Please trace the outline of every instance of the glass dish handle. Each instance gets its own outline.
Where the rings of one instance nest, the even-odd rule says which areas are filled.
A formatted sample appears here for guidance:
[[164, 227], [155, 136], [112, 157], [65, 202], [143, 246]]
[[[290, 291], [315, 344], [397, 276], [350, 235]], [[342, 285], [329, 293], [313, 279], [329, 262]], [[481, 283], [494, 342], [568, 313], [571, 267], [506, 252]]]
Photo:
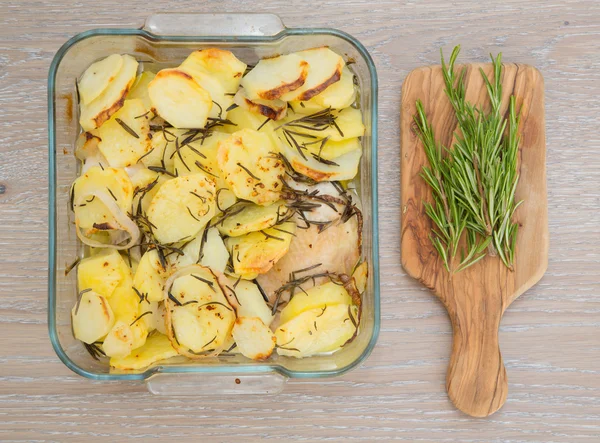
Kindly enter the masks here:
[[288, 378], [275, 372], [255, 374], [215, 373], [202, 373], [174, 374], [158, 373], [146, 380], [146, 385], [149, 392], [156, 395], [173, 396], [201, 396], [241, 394], [259, 394], [264, 395], [281, 393], [288, 379]]
[[148, 16], [142, 29], [157, 36], [195, 36], [199, 37], [208, 36], [275, 36], [286, 28], [278, 15], [273, 14], [247, 13], [240, 14], [232, 13], [213, 13], [189, 13], [184, 14], [176, 13], [161, 13]]

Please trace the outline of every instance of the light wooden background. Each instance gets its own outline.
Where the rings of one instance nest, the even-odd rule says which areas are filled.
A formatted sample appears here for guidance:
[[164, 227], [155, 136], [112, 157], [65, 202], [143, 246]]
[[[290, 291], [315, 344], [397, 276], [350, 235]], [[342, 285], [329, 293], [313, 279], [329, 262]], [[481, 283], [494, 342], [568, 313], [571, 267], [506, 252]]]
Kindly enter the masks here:
[[[0, 317], [0, 440], [73, 441], [122, 441], [129, 438], [229, 442], [237, 440], [305, 441], [534, 442], [600, 442], [600, 3], [596, 1], [394, 1], [340, 0], [298, 1], [242, 0], [149, 2], [108, 0], [102, 1], [0, 0]], [[282, 395], [265, 398], [182, 399], [153, 397], [139, 384], [90, 382], [70, 372], [56, 357], [47, 337], [47, 175], [46, 74], [54, 53], [69, 37], [88, 28], [115, 25], [138, 28], [150, 12], [169, 11], [250, 11], [279, 13], [289, 27], [327, 26], [342, 29], [358, 37], [369, 49], [377, 65], [380, 82], [380, 118], [379, 171], [381, 235], [382, 328], [378, 345], [369, 360], [360, 368], [340, 378], [317, 383], [290, 383]], [[450, 324], [440, 303], [405, 274], [400, 265], [399, 120], [400, 90], [404, 78], [415, 66], [437, 62], [439, 46], [448, 49], [459, 42], [463, 45], [463, 60], [485, 61], [488, 53], [502, 51], [506, 60], [533, 64], [543, 72], [546, 84], [550, 260], [545, 278], [508, 308], [499, 336], [509, 378], [509, 398], [503, 409], [489, 419], [472, 419], [456, 411], [445, 396], [444, 381], [451, 337]]]

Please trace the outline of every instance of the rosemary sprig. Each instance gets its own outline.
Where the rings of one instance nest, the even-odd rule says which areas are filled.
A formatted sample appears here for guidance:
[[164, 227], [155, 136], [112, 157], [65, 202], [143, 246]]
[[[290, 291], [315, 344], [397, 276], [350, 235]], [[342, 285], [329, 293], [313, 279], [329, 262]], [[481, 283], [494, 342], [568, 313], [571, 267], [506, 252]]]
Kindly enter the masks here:
[[[432, 190], [433, 203], [424, 202], [425, 212], [434, 224], [430, 238], [450, 275], [462, 271], [482, 259], [485, 255], [498, 256], [509, 269], [513, 269], [518, 224], [512, 220], [515, 211], [521, 202], [515, 203], [515, 192], [519, 177], [517, 168], [519, 137], [517, 132], [519, 121], [515, 108], [515, 98], [511, 95], [507, 120], [501, 113], [502, 87], [502, 72], [501, 53], [495, 58], [491, 56], [494, 73], [491, 81], [480, 68], [481, 74], [485, 82], [491, 108], [489, 112], [466, 101], [465, 72], [464, 68], [457, 74], [454, 68], [460, 49], [458, 45], [453, 51], [447, 65], [442, 54], [441, 61], [446, 93], [456, 115], [459, 130], [455, 135], [456, 141], [450, 150], [437, 142], [420, 100], [416, 104], [417, 112], [414, 118], [429, 164], [422, 168], [421, 175]], [[460, 259], [457, 264], [455, 258], [460, 249]]]

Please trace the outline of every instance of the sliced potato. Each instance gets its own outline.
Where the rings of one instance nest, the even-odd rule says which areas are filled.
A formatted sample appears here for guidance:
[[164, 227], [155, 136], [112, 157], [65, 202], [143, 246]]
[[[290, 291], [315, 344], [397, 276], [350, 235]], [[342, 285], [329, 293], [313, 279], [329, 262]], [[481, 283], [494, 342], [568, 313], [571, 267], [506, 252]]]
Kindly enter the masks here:
[[273, 320], [274, 316], [271, 314], [271, 310], [266, 303], [257, 285], [253, 282], [245, 280], [233, 281], [230, 279], [230, 285], [231, 289], [235, 285], [234, 291], [236, 295], [235, 299], [237, 303], [236, 310], [237, 317], [259, 317], [265, 325], [269, 326]]
[[[333, 164], [326, 163], [315, 158], [309, 153], [302, 157], [297, 150], [286, 142], [282, 142], [281, 145], [282, 152], [287, 159], [294, 170], [318, 182], [327, 181], [332, 181], [351, 180], [357, 175], [362, 151], [361, 149], [354, 149], [339, 157], [336, 157]], [[329, 162], [329, 160], [324, 161]]]
[[79, 96], [83, 104], [87, 105], [104, 92], [120, 71], [123, 65], [123, 57], [119, 54], [113, 54], [105, 58], [90, 65], [83, 74], [78, 83]]
[[133, 285], [141, 295], [147, 295], [147, 299], [153, 302], [157, 302], [163, 299], [163, 292], [169, 270], [163, 268], [160, 262], [158, 254], [155, 249], [150, 249], [142, 256], [133, 280]]
[[[288, 125], [288, 129], [320, 139], [327, 137], [333, 141], [339, 141], [363, 136], [365, 129], [362, 119], [362, 114], [360, 110], [350, 107], [340, 110], [332, 110], [331, 115], [334, 119], [337, 126], [331, 125], [323, 130], [308, 129], [304, 123], [302, 128], [296, 128]], [[286, 124], [302, 118], [306, 118], [306, 115], [288, 112], [287, 117], [280, 122]]]
[[278, 260], [286, 254], [289, 249], [290, 243], [296, 230], [296, 224], [293, 222], [285, 222], [280, 225], [281, 231], [271, 228], [258, 232], [254, 232], [238, 237], [229, 237], [224, 241], [231, 254], [235, 273], [245, 279], [252, 280], [259, 274], [263, 274], [269, 271]]
[[134, 337], [130, 325], [121, 320], [118, 320], [104, 339], [102, 347], [105, 354], [109, 357], [123, 358], [130, 354], [133, 348]]
[[123, 107], [113, 114], [111, 118], [107, 121], [98, 129], [94, 132], [100, 139], [98, 146], [99, 149], [106, 159], [111, 167], [120, 168], [132, 166], [145, 154], [151, 149], [151, 142], [149, 136], [149, 126], [148, 119], [144, 117], [136, 118], [147, 112], [141, 99], [133, 99], [129, 100], [125, 100]]
[[157, 167], [164, 168], [172, 174], [174, 171], [174, 164], [176, 156], [177, 139], [183, 140], [186, 136], [182, 135], [189, 131], [184, 129], [168, 128], [163, 131], [159, 130], [152, 132], [151, 149], [143, 158], [141, 163], [147, 167]]
[[189, 57], [176, 69], [190, 75], [197, 84], [210, 94], [213, 105], [208, 115], [211, 118], [226, 118], [227, 110], [233, 103], [233, 97], [227, 94], [227, 92], [217, 77], [211, 75], [201, 67], [190, 61]]
[[354, 279], [357, 290], [361, 295], [365, 290], [367, 285], [368, 277], [368, 262], [364, 261], [358, 265], [354, 271], [352, 275]]
[[318, 308], [324, 310], [331, 306], [342, 304], [348, 305], [352, 304], [352, 299], [344, 287], [338, 284], [331, 282], [330, 282], [311, 288], [306, 291], [297, 291], [288, 304], [283, 309], [280, 314], [280, 321], [282, 325], [303, 312]]
[[165, 244], [177, 242], [187, 238], [193, 238], [208, 222], [214, 215], [216, 211], [215, 196], [215, 186], [203, 173], [174, 178], [164, 183], [151, 201], [147, 214], [149, 221], [155, 226], [153, 233], [158, 242]]
[[216, 226], [221, 234], [228, 236], [234, 237], [246, 234], [250, 232], [259, 231], [263, 229], [269, 228], [276, 224], [288, 211], [283, 201], [278, 201], [267, 206], [260, 206], [252, 204], [246, 205], [242, 211], [226, 218]]
[[[146, 213], [153, 197], [158, 191], [161, 185], [165, 183], [168, 180], [166, 176], [150, 170], [146, 168], [140, 168], [130, 175], [131, 180], [134, 190], [134, 197], [132, 203], [134, 214], [137, 214], [139, 205], [142, 213]], [[140, 206], [140, 199], [142, 200]]]
[[99, 294], [92, 291], [81, 293], [79, 299], [73, 308], [71, 313], [73, 330], [75, 338], [87, 344], [91, 344], [101, 339], [108, 334], [115, 321], [114, 315], [106, 298]]
[[203, 255], [200, 264], [222, 273], [224, 272], [229, 260], [229, 253], [217, 229], [211, 227], [208, 231], [206, 241], [203, 250]]
[[259, 317], [238, 317], [236, 320], [232, 330], [233, 337], [241, 354], [248, 358], [255, 360], [265, 360], [270, 356], [275, 348], [276, 339], [272, 331], [263, 322]]
[[[75, 180], [72, 186], [73, 201], [77, 202], [98, 191], [105, 192], [110, 191], [114, 197], [121, 211], [126, 212], [130, 209], [133, 196], [133, 187], [127, 173], [122, 169], [95, 166], [89, 169]], [[74, 212], [80, 228], [85, 229], [92, 233], [100, 229], [110, 229], [117, 226], [115, 219], [104, 203], [92, 195], [81, 203], [74, 205]]]
[[219, 132], [214, 132], [203, 140], [201, 135], [198, 135], [192, 139], [193, 141], [183, 144], [187, 136], [180, 136], [179, 141], [180, 151], [172, 153], [172, 159], [174, 166], [174, 170], [180, 176], [202, 173], [214, 182], [218, 189], [227, 186], [225, 181], [220, 178], [221, 173], [218, 167], [217, 160], [218, 145], [219, 141], [226, 140], [230, 134]]
[[357, 150], [361, 150], [362, 146], [359, 138], [351, 138], [340, 141], [323, 140], [324, 144], [318, 143], [307, 145], [307, 152], [314, 156], [319, 156], [323, 159], [332, 161], [350, 152]]
[[92, 132], [83, 132], [78, 136], [76, 143], [75, 156], [84, 163], [88, 158], [96, 157], [99, 153], [98, 147], [100, 140], [100, 138]]
[[123, 55], [122, 60], [123, 64], [117, 75], [100, 94], [93, 100], [86, 104], [80, 103], [80, 124], [85, 131], [90, 131], [101, 126], [106, 121], [117, 111], [122, 107], [126, 96], [135, 80], [138, 66], [138, 62], [132, 57], [128, 55]]
[[[228, 338], [235, 319], [235, 314], [222, 291], [216, 276], [209, 268], [198, 265], [194, 265], [183, 269], [172, 276], [172, 284], [168, 292], [170, 297], [164, 299], [168, 305], [166, 311], [167, 332], [177, 345], [183, 347], [178, 351], [184, 355], [193, 357], [200, 353], [220, 352]], [[171, 326], [173, 331], [168, 331]]]
[[307, 78], [309, 69], [308, 63], [299, 56], [295, 54], [290, 54], [270, 58], [259, 61], [254, 68], [243, 77], [241, 83], [250, 99], [257, 99], [274, 100], [291, 91], [296, 90], [304, 84]]
[[278, 201], [282, 187], [281, 179], [285, 171], [282, 161], [273, 155], [276, 149], [270, 137], [263, 133], [248, 129], [244, 129], [233, 134], [227, 139], [220, 142], [217, 157], [218, 164], [223, 176], [230, 188], [238, 198], [248, 200], [260, 205], [265, 205]]
[[246, 64], [239, 60], [232, 52], [216, 48], [209, 48], [195, 51], [187, 57], [180, 67], [194, 71], [202, 70], [214, 77], [220, 82], [227, 93], [235, 93], [239, 85], [246, 68]]
[[163, 69], [157, 73], [156, 77], [149, 83], [148, 88], [150, 98], [153, 108], [157, 114], [176, 128], [204, 128], [213, 105], [210, 94], [195, 81], [192, 76], [178, 69]]
[[347, 66], [344, 66], [340, 80], [327, 87], [324, 91], [314, 97], [310, 101], [314, 101], [324, 108], [341, 109], [346, 108], [352, 105], [356, 99], [356, 89], [354, 83], [354, 75]]
[[302, 86], [281, 96], [281, 99], [286, 101], [297, 100], [303, 101], [308, 100], [322, 92], [327, 88], [340, 80], [342, 74], [342, 70], [345, 65], [342, 57], [326, 47], [320, 47], [297, 52], [295, 54], [302, 58], [309, 66], [308, 73], [306, 80]]
[[227, 125], [219, 129], [226, 133], [232, 134], [243, 129], [247, 129], [258, 130], [262, 133], [273, 135], [276, 127], [276, 123], [270, 120], [269, 121], [263, 116], [250, 111], [242, 107], [238, 107], [228, 112], [227, 118], [235, 125]]
[[326, 89], [309, 100], [305, 101], [291, 101], [290, 104], [295, 113], [304, 114], [312, 114], [329, 108], [334, 109], [343, 109], [351, 106], [356, 101], [356, 88], [354, 84], [354, 74], [344, 65], [340, 80], [330, 85]]
[[261, 115], [275, 121], [284, 118], [287, 112], [287, 102], [278, 99], [272, 100], [256, 99], [252, 100], [247, 96], [246, 91], [241, 87], [237, 92], [233, 99], [233, 102], [242, 108], [257, 115]]
[[133, 284], [132, 279], [128, 279], [126, 284], [121, 285], [115, 290], [113, 295], [108, 301], [116, 320], [121, 320], [129, 324], [135, 320], [139, 316], [140, 299], [132, 288]]
[[111, 367], [122, 370], [137, 370], [145, 368], [158, 361], [170, 358], [176, 356], [177, 352], [173, 347], [169, 339], [164, 334], [154, 334], [148, 337], [144, 345], [136, 349], [127, 356], [122, 358], [118, 358], [114, 357], [110, 359], [110, 363]]
[[127, 279], [131, 280], [131, 272], [120, 254], [115, 250], [103, 250], [100, 254], [83, 259], [79, 264], [77, 269], [78, 287], [79, 291], [90, 289], [106, 298], [110, 298], [117, 287]]
[[[141, 99], [147, 111], [151, 109], [152, 106], [149, 95], [148, 88], [149, 83], [155, 78], [156, 74], [152, 72], [148, 71], [144, 71], [137, 76], [136, 80], [127, 96], [127, 99]], [[152, 118], [153, 114], [151, 112], [147, 115], [148, 119]]]
[[358, 307], [344, 304], [329, 306], [324, 311], [320, 308], [313, 309], [305, 311], [278, 327], [275, 331], [278, 347], [277, 351], [279, 355], [298, 357], [298, 358], [311, 356], [317, 354], [336, 351], [351, 339], [356, 332], [356, 326], [358, 315]]

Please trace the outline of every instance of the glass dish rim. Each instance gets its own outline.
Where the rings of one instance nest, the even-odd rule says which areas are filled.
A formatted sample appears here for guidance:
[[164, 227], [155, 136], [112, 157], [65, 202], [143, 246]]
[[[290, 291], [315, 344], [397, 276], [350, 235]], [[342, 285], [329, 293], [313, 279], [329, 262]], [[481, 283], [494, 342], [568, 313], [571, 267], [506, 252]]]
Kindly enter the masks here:
[[[378, 107], [378, 81], [375, 64], [366, 48], [350, 34], [333, 28], [286, 28], [274, 35], [264, 36], [183, 36], [157, 35], [143, 29], [121, 28], [98, 28], [85, 31], [74, 36], [64, 43], [56, 53], [49, 68], [48, 81], [48, 138], [49, 160], [49, 207], [48, 316], [48, 325], [50, 340], [57, 355], [64, 364], [75, 373], [93, 380], [147, 380], [154, 374], [227, 373], [247, 374], [276, 373], [289, 378], [315, 378], [339, 376], [360, 365], [371, 353], [378, 339], [380, 328], [379, 234], [378, 222], [377, 155], [378, 129], [377, 111]], [[54, 94], [57, 69], [65, 55], [73, 45], [89, 37], [122, 35], [127, 36], [139, 36], [151, 41], [186, 42], [195, 41], [229, 43], [261, 43], [277, 41], [289, 36], [316, 35], [320, 34], [336, 36], [346, 40], [356, 48], [366, 61], [370, 74], [372, 98], [371, 121], [371, 185], [372, 237], [373, 301], [374, 320], [372, 336], [364, 351], [357, 359], [344, 367], [333, 370], [301, 371], [290, 370], [280, 365], [266, 362], [264, 364], [197, 366], [169, 366], [157, 365], [143, 372], [135, 374], [106, 374], [89, 371], [78, 366], [66, 353], [59, 342], [56, 325], [56, 208], [55, 204], [56, 182], [56, 174], [55, 151], [56, 151]]]

